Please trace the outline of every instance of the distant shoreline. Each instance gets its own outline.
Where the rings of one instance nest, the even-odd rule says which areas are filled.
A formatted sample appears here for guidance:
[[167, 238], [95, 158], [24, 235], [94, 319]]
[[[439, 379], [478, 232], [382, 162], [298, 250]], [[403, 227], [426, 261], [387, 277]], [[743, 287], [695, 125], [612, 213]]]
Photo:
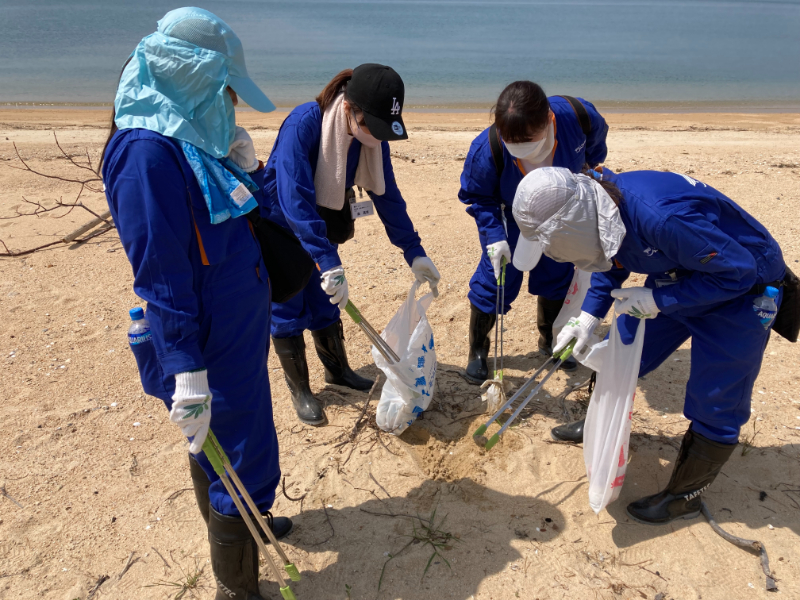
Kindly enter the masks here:
[[[800, 113], [800, 102], [766, 101], [599, 101], [592, 101], [601, 112], [616, 113], [748, 113], [754, 114], [781, 113]], [[487, 112], [493, 107], [491, 103], [466, 103], [457, 103], [407, 104], [405, 110], [412, 113], [480, 113]], [[92, 110], [111, 108], [112, 103], [90, 103], [0, 102], [0, 109], [59, 109]], [[288, 112], [303, 101], [293, 104], [279, 103], [277, 112]], [[253, 110], [245, 106], [236, 109], [243, 111]]]

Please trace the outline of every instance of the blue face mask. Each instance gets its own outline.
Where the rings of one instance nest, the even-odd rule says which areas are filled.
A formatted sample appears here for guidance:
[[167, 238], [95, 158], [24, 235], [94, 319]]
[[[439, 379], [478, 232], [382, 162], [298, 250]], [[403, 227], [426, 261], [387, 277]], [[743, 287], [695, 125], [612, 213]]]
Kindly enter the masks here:
[[235, 134], [235, 116], [233, 104], [228, 91], [230, 59], [221, 53], [205, 49], [157, 32], [146, 37], [139, 43], [121, 77], [115, 100], [115, 123], [119, 129], [143, 128], [192, 144], [215, 158], [221, 158], [227, 155]]

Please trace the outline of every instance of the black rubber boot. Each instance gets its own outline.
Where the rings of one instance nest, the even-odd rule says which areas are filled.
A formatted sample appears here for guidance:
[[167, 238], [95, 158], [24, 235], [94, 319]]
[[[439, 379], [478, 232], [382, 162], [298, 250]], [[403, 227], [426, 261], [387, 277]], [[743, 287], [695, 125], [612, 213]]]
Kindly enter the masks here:
[[555, 427], [551, 431], [551, 435], [553, 439], [557, 441], [577, 443], [583, 443], [583, 439], [585, 419], [583, 419]]
[[286, 381], [291, 393], [294, 407], [300, 421], [308, 425], [317, 426], [323, 425], [326, 420], [324, 411], [319, 401], [315, 398], [310, 389], [308, 369], [306, 358], [304, 337], [301, 335], [287, 338], [272, 338], [273, 346], [283, 368]]
[[[190, 471], [197, 503], [206, 525], [209, 525], [210, 511], [210, 503], [209, 490], [211, 482], [203, 469], [193, 455], [189, 454]], [[268, 525], [277, 539], [281, 539], [289, 534], [294, 526], [290, 518], [284, 517], [273, 517], [270, 511], [263, 513]], [[262, 535], [267, 543], [267, 539]]]
[[259, 573], [258, 548], [242, 518], [219, 514], [212, 506], [208, 526], [211, 565], [217, 585], [215, 600], [228, 600], [232, 598], [247, 600], [264, 600], [260, 594], [258, 585]]
[[206, 525], [209, 523], [209, 510], [210, 506], [209, 489], [211, 483], [207, 475], [193, 455], [189, 454], [189, 459], [190, 473], [197, 503]]
[[724, 444], [710, 440], [689, 429], [685, 435], [674, 468], [671, 478], [665, 490], [629, 504], [627, 508], [628, 515], [636, 521], [644, 524], [657, 525], [666, 524], [680, 518], [689, 519], [697, 517], [701, 511], [701, 495], [712, 483], [738, 444]]
[[485, 313], [470, 303], [471, 310], [469, 332], [469, 342], [470, 346], [466, 374], [468, 380], [476, 384], [482, 384], [489, 376], [487, 360], [490, 348], [490, 342], [489, 335], [496, 323], [496, 315], [492, 313]]
[[[208, 526], [211, 564], [217, 586], [216, 600], [229, 600], [233, 598], [240, 600], [264, 600], [258, 590], [259, 568], [259, 551], [256, 543], [243, 519], [237, 516], [229, 516], [218, 513], [214, 508], [210, 507]], [[292, 528], [292, 521], [285, 517], [273, 518], [268, 511], [265, 516], [277, 539], [287, 536]]]
[[344, 341], [343, 323], [340, 320], [321, 330], [311, 332], [317, 353], [325, 369], [325, 381], [330, 384], [338, 385], [361, 391], [369, 391], [373, 385], [374, 381], [360, 376], [351, 369], [348, 362]]
[[[547, 356], [552, 356], [553, 336], [553, 325], [563, 305], [563, 300], [550, 300], [538, 295], [537, 300], [537, 328], [539, 332], [538, 346], [541, 352]], [[569, 372], [573, 371], [577, 369], [577, 362], [575, 358], [571, 356], [561, 364], [560, 369]]]

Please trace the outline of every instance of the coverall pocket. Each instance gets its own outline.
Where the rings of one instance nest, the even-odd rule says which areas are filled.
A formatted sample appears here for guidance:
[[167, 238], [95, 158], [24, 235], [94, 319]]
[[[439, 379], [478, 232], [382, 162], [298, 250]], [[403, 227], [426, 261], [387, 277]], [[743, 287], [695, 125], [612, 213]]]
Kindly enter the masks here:
[[258, 293], [257, 288], [263, 287], [263, 293], [268, 303], [269, 297], [269, 288], [267, 284], [267, 278], [266, 270], [260, 260], [259, 263], [247, 268], [219, 278], [214, 281], [212, 286], [208, 286], [204, 292], [205, 303], [213, 308], [235, 306], [239, 304], [249, 304], [251, 296]]

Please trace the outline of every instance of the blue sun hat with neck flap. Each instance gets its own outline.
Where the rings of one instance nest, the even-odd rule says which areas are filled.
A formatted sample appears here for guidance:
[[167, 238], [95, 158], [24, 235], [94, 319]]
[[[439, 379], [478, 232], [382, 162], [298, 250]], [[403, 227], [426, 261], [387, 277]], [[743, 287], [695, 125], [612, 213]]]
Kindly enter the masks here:
[[261, 112], [273, 111], [275, 106], [250, 78], [247, 72], [241, 41], [227, 24], [209, 11], [192, 6], [169, 11], [159, 22], [157, 31], [143, 39], [134, 51], [122, 75], [115, 100], [115, 121], [119, 129], [145, 128], [191, 144], [217, 158], [226, 157], [235, 134], [235, 117], [233, 103], [226, 89], [229, 85], [248, 105]]
[[249, 176], [227, 157], [236, 130], [234, 106], [226, 87], [230, 87], [255, 110], [268, 113], [276, 107], [250, 78], [247, 72], [242, 44], [231, 28], [214, 14], [199, 8], [187, 7], [170, 11], [158, 23], [158, 30], [142, 40], [132, 54], [121, 76], [115, 100], [115, 123], [119, 129], [141, 128], [151, 130], [178, 141], [203, 193], [213, 224], [246, 214], [258, 205], [251, 193], [259, 188]]

